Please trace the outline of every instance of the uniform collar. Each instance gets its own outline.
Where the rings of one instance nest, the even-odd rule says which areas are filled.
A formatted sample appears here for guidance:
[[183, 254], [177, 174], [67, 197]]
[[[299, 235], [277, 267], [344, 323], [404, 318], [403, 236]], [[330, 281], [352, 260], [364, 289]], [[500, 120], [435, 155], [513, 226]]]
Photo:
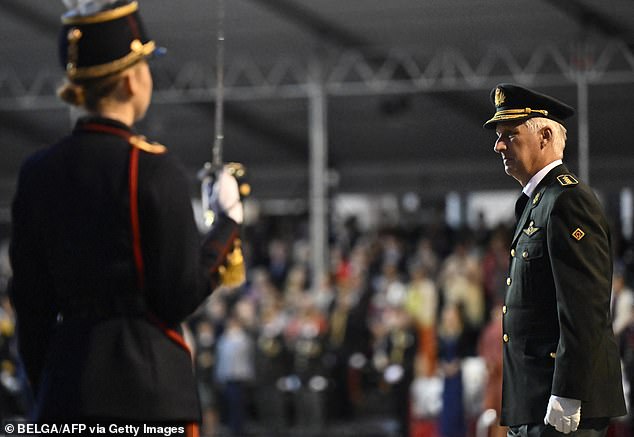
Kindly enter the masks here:
[[90, 130], [87, 126], [94, 125], [100, 125], [132, 133], [132, 129], [126, 124], [116, 120], [108, 118], [96, 116], [87, 116], [79, 119], [75, 126], [75, 131], [79, 131]]
[[553, 169], [558, 166], [563, 164], [562, 160], [559, 159], [552, 162], [536, 173], [529, 181], [524, 187], [522, 191], [530, 198], [535, 190], [548, 173]]

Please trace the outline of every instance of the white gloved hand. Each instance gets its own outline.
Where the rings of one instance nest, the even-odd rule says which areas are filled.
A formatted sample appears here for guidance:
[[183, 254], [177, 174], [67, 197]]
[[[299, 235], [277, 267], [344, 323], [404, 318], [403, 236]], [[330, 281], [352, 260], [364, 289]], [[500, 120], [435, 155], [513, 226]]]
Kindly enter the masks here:
[[549, 401], [544, 419], [544, 424], [553, 426], [556, 430], [565, 434], [576, 431], [578, 427], [581, 417], [581, 401], [579, 400], [567, 398], [551, 395]]
[[226, 166], [219, 173], [218, 178], [214, 185], [211, 198], [212, 198], [211, 204], [217, 204], [219, 210], [223, 212], [237, 223], [242, 224], [244, 215], [242, 201], [241, 203], [238, 185], [236, 178], [231, 175]]

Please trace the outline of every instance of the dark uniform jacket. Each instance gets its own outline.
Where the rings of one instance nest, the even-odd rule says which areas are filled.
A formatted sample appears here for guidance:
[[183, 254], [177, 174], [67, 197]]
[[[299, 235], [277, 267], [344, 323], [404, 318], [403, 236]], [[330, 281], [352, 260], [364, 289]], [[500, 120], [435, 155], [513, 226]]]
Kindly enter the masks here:
[[[27, 160], [22, 167], [13, 206], [11, 257], [13, 272], [11, 295], [17, 314], [20, 352], [37, 399], [36, 419], [42, 421], [102, 418], [141, 421], [193, 421], [199, 419], [199, 406], [190, 353], [184, 348], [178, 335], [179, 323], [196, 309], [210, 293], [217, 281], [217, 270], [237, 233], [238, 224], [223, 216], [203, 242], [198, 232], [191, 208], [188, 180], [176, 159], [162, 147], [143, 142], [124, 125], [112, 120], [96, 118], [80, 120], [71, 135]], [[134, 254], [131, 208], [138, 207], [142, 284]], [[130, 180], [132, 171], [138, 171], [137, 201], [131, 202]], [[130, 166], [131, 147], [139, 148], [137, 165]]]
[[521, 213], [511, 247], [510, 271], [504, 308], [502, 423], [508, 425], [543, 423], [550, 394], [581, 400], [581, 419], [626, 415], [621, 379], [619, 356], [609, 314], [612, 268], [609, 227], [599, 202], [589, 187], [576, 179], [563, 164], [550, 171], [537, 187]]

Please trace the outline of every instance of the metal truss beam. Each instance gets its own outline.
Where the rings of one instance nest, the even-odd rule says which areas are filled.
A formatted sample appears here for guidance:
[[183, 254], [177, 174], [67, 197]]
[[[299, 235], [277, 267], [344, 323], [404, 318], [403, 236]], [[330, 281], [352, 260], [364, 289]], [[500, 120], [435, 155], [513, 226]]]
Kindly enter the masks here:
[[290, 23], [294, 23], [304, 30], [309, 32], [323, 42], [325, 42], [335, 47], [341, 47], [349, 49], [362, 50], [367, 47], [371, 47], [374, 45], [370, 41], [349, 31], [344, 27], [335, 24], [330, 20], [292, 0], [251, 0], [252, 2], [272, 11], [285, 19]]
[[[456, 49], [443, 49], [426, 58], [398, 50], [390, 51], [383, 62], [377, 66], [374, 59], [369, 60], [357, 51], [345, 51], [335, 57], [321, 60], [325, 72], [324, 89], [329, 96], [400, 94], [427, 92], [460, 91], [487, 89], [494, 83], [509, 81], [535, 86], [574, 85], [582, 74], [587, 85], [608, 84], [634, 84], [634, 54], [624, 41], [609, 40], [601, 44], [582, 44], [565, 49], [557, 46], [541, 46], [523, 58], [514, 55], [507, 46], [491, 46], [475, 61]], [[310, 94], [311, 77], [308, 65], [314, 61], [282, 58], [266, 69], [249, 58], [237, 58], [228, 63], [224, 79], [224, 98], [229, 101], [266, 99], [307, 98]], [[46, 70], [41, 71], [30, 81], [23, 80], [14, 70], [0, 68], [0, 111], [8, 111], [55, 108], [62, 107], [53, 92], [59, 80], [59, 74]], [[192, 62], [184, 66], [174, 74], [162, 74], [159, 70], [153, 102], [157, 104], [178, 104], [213, 101], [215, 94], [215, 74], [198, 63]]]

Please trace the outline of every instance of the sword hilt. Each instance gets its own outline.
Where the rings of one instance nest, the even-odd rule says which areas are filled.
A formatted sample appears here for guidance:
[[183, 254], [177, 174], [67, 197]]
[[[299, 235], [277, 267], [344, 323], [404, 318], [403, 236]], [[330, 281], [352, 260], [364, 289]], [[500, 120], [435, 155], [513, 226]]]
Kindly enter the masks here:
[[233, 162], [218, 166], [206, 161], [203, 167], [198, 173], [198, 178], [201, 183], [201, 203], [203, 214], [203, 222], [206, 228], [210, 228], [213, 224], [217, 213], [214, 209], [212, 198], [215, 184], [221, 171], [226, 168], [230, 175], [236, 179], [240, 197], [240, 201], [242, 201], [251, 194], [251, 186], [247, 179], [246, 168], [240, 163]]

